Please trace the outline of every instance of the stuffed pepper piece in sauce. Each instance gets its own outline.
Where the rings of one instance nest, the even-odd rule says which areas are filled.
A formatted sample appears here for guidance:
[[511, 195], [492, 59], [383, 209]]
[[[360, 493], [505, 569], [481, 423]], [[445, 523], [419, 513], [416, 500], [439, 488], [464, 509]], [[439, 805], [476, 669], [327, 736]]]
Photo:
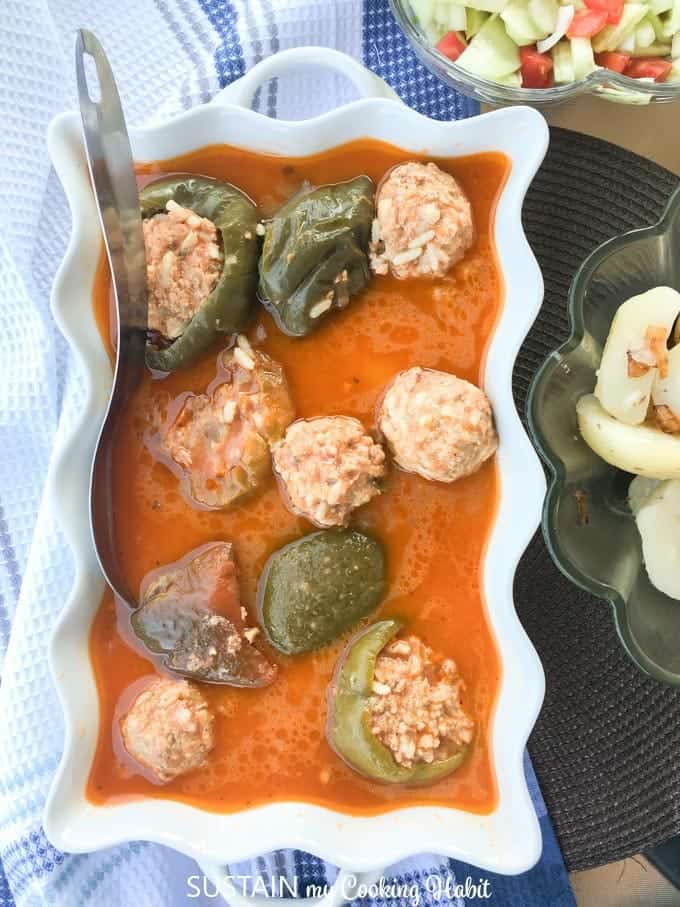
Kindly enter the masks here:
[[329, 741], [336, 752], [355, 770], [373, 780], [414, 785], [432, 783], [456, 770], [464, 760], [474, 736], [474, 723], [461, 706], [462, 680], [453, 661], [437, 655], [416, 636], [396, 638], [402, 626], [398, 620], [383, 620], [369, 627], [351, 642], [340, 662], [329, 691]]
[[238, 574], [231, 542], [214, 542], [200, 547], [179, 561], [165, 566], [154, 572], [147, 583], [140, 606], [131, 616], [132, 630], [150, 652], [163, 656], [163, 665], [175, 673], [200, 681], [239, 687], [262, 687], [274, 681], [277, 669], [252, 643], [258, 632], [257, 628], [245, 628], [238, 583]]
[[362, 290], [369, 282], [368, 245], [373, 212], [373, 183], [367, 176], [361, 176], [346, 182], [321, 187], [295, 196], [284, 205], [266, 225], [260, 268], [259, 293], [283, 331], [294, 336], [304, 336], [316, 329], [332, 311], [345, 308], [352, 297]]
[[219, 374], [209, 394], [188, 394], [175, 418], [162, 434], [160, 448], [171, 468], [180, 475], [185, 492], [192, 501], [205, 508], [222, 509], [254, 491], [269, 479], [271, 472], [270, 445], [279, 440], [295, 415], [282, 367], [261, 351], [252, 348], [244, 335], [239, 335], [235, 346], [221, 354], [219, 362]]
[[290, 655], [313, 651], [331, 643], [377, 608], [384, 594], [386, 582], [386, 565], [383, 547], [377, 539], [359, 532], [344, 530], [327, 530], [310, 534], [294, 541], [271, 555], [260, 578], [258, 597], [260, 618], [269, 641], [278, 651]]
[[153, 338], [147, 349], [147, 362], [152, 368], [168, 372], [188, 365], [221, 334], [233, 333], [244, 328], [250, 316], [257, 282], [258, 241], [256, 207], [241, 191], [229, 184], [202, 177], [172, 178], [151, 183], [140, 192], [147, 265], [149, 328]]

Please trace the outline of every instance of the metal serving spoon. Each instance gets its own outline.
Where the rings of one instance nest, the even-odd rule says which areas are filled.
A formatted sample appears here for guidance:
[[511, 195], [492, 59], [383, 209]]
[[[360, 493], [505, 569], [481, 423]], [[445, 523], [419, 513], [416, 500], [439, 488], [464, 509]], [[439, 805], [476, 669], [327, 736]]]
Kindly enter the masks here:
[[[96, 553], [105, 578], [115, 593], [131, 605], [136, 606], [137, 595], [130, 589], [121, 571], [115, 537], [112, 454], [122, 411], [143, 375], [148, 317], [145, 252], [138, 193], [131, 150], [123, 113], [112, 70], [101, 45], [93, 33], [81, 29], [77, 35], [75, 54], [76, 76], [86, 153], [111, 271], [117, 318], [116, 360], [111, 396], [93, 459], [90, 489], [90, 511], [92, 534]], [[94, 76], [86, 71], [87, 58], [94, 63], [98, 85], [95, 90]]]

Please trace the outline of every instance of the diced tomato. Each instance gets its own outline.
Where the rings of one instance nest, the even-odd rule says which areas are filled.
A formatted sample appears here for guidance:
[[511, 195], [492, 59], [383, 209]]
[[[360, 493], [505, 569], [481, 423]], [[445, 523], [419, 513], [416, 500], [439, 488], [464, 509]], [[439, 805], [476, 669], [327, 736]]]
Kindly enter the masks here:
[[630, 55], [619, 52], [603, 52], [595, 54], [595, 60], [598, 65], [615, 72], [619, 73], [623, 73], [631, 59]]
[[549, 54], [541, 54], [535, 47], [529, 46], [519, 47], [521, 66], [522, 87], [529, 88], [545, 88], [551, 85], [553, 62]]
[[584, 37], [588, 38], [592, 37], [600, 31], [606, 25], [608, 16], [607, 12], [603, 10], [580, 10], [576, 12], [566, 35], [570, 38]]
[[672, 61], [663, 58], [637, 58], [630, 61], [624, 72], [624, 74], [633, 78], [651, 78], [658, 82], [663, 82], [668, 76], [672, 68]]
[[590, 10], [597, 11], [603, 11], [607, 12], [607, 22], [610, 24], [618, 24], [622, 17], [624, 4], [624, 0], [585, 0], [585, 4]]
[[466, 48], [466, 45], [457, 32], [452, 30], [442, 37], [435, 47], [444, 55], [451, 60], [454, 61], [461, 55]]

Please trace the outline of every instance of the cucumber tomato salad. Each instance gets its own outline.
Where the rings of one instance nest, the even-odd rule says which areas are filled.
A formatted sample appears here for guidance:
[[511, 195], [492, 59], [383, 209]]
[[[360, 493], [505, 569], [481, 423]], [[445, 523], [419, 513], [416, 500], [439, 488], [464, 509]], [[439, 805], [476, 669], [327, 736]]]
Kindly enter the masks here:
[[578, 81], [600, 67], [638, 79], [657, 82], [680, 81], [680, 0], [645, 0], [639, 3], [620, 0], [410, 0], [410, 5], [424, 32], [441, 53], [471, 73], [507, 86], [539, 89]]

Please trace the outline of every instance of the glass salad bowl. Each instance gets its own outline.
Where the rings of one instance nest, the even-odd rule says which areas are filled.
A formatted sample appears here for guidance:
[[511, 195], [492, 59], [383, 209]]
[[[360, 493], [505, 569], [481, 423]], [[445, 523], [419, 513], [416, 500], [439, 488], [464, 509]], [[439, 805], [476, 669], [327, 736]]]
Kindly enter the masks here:
[[636, 79], [599, 67], [580, 80], [544, 88], [534, 89], [505, 85], [473, 74], [464, 69], [438, 51], [419, 23], [408, 0], [389, 0], [395, 18], [421, 61], [435, 76], [456, 90], [483, 103], [496, 105], [517, 104], [526, 104], [538, 107], [548, 107], [581, 95], [590, 94], [618, 103], [637, 105], [671, 101], [680, 99], [680, 81], [658, 83], [650, 80]]
[[576, 420], [576, 404], [580, 397], [593, 391], [605, 339], [618, 306], [630, 297], [660, 285], [680, 288], [680, 186], [673, 194], [660, 221], [653, 226], [629, 232], [603, 244], [586, 259], [572, 283], [569, 297], [570, 339], [549, 356], [533, 380], [528, 403], [528, 420], [534, 442], [553, 473], [544, 507], [543, 530], [550, 553], [560, 569], [578, 586], [610, 603], [620, 639], [631, 658], [645, 672], [670, 685], [680, 687], [680, 603], [664, 595], [651, 584], [643, 564], [640, 536], [626, 499], [631, 476], [602, 461], [581, 439]]

